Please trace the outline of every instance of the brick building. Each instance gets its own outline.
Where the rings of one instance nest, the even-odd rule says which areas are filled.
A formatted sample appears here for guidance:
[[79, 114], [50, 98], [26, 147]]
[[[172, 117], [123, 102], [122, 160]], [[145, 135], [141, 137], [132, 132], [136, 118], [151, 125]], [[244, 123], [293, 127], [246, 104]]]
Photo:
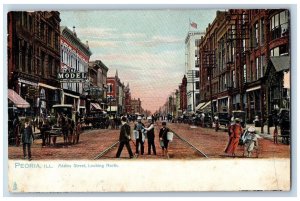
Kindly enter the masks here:
[[130, 113], [135, 114], [137, 113], [142, 114], [143, 112], [143, 110], [141, 106], [141, 102], [140, 98], [136, 99], [135, 98], [131, 100], [131, 104], [132, 112]]
[[60, 97], [59, 89], [60, 85], [56, 78], [60, 67], [60, 16], [59, 12], [42, 12], [9, 12], [7, 17], [8, 41], [8, 88], [13, 90], [22, 97], [30, 104], [30, 109], [28, 111], [32, 112], [31, 115], [47, 115], [53, 104], [59, 103]]
[[128, 83], [124, 90], [125, 96], [125, 113], [130, 114], [132, 113], [131, 98], [131, 94], [130, 90], [129, 83]]
[[179, 111], [182, 113], [186, 111], [187, 109], [187, 79], [185, 75], [184, 76], [182, 79], [182, 82], [179, 87], [179, 92], [180, 96], [179, 101], [180, 99], [180, 106]]
[[99, 60], [94, 60], [96, 61], [90, 61], [89, 64], [88, 76], [90, 81], [89, 95], [91, 100], [92, 103], [93, 101], [92, 107], [94, 107], [104, 109], [106, 105], [106, 101], [107, 83], [107, 76], [108, 68], [103, 62]]
[[[205, 37], [201, 38], [199, 59], [200, 63], [200, 90], [202, 106], [200, 109], [206, 109], [213, 112], [219, 112], [224, 111], [231, 112], [238, 109], [246, 111], [248, 121], [251, 122], [256, 115], [262, 118], [263, 123], [267, 119], [267, 115], [275, 108], [287, 107], [289, 104], [289, 85], [285, 82], [285, 89], [283, 79], [289, 80], [289, 39], [289, 14], [288, 10], [278, 9], [270, 10], [260, 9], [247, 10], [237, 9], [233, 9], [226, 12], [222, 12], [218, 11], [215, 20], [207, 28]], [[272, 82], [267, 78], [274, 77], [279, 76], [279, 80]]]
[[108, 77], [107, 80], [107, 94], [108, 106], [107, 111], [112, 113], [121, 114], [125, 112], [125, 96], [124, 89], [125, 87], [118, 76], [118, 71], [116, 71], [116, 73], [114, 77]]

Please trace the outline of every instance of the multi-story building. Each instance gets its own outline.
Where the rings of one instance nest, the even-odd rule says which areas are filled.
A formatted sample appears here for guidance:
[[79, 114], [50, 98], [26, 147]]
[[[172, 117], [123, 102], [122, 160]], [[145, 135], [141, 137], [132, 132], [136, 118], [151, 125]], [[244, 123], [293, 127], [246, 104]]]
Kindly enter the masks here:
[[125, 87], [123, 83], [121, 83], [120, 79], [118, 76], [118, 71], [116, 71], [116, 73], [114, 77], [108, 77], [107, 80], [107, 87], [108, 89], [107, 94], [108, 106], [107, 111], [111, 113], [122, 114], [125, 112], [125, 96], [124, 89]]
[[204, 33], [193, 31], [189, 31], [185, 40], [185, 69], [187, 77], [187, 108], [188, 112], [190, 112], [195, 111], [195, 107], [199, 104], [200, 100], [199, 87], [199, 68], [198, 53], [199, 51], [197, 50], [199, 46], [200, 39], [204, 34]]
[[[77, 36], [75, 29], [75, 25], [72, 32], [68, 27], [63, 26], [60, 27], [61, 35], [60, 42], [61, 50], [60, 48], [61, 54], [61, 64], [60, 73], [68, 75], [70, 77], [64, 76], [62, 78], [66, 78], [63, 83], [60, 78], [62, 91], [61, 102], [63, 104], [72, 104], [75, 109], [79, 111], [79, 108], [85, 107], [86, 105], [85, 89], [87, 89], [85, 85], [87, 79], [89, 59], [92, 53], [91, 52], [88, 45], [81, 42], [81, 41]], [[77, 72], [78, 74], [79, 79], [74, 79], [71, 77], [74, 73], [75, 76]]]
[[98, 60], [94, 61], [89, 62], [89, 72], [88, 74], [90, 82], [89, 94], [91, 99], [94, 104], [91, 105], [94, 107], [104, 109], [106, 104], [105, 99], [106, 101], [107, 83], [107, 76], [108, 68], [102, 61]]
[[47, 115], [53, 104], [59, 103], [60, 95], [59, 91], [60, 85], [56, 78], [60, 68], [60, 16], [59, 12], [42, 12], [8, 12], [8, 19], [8, 85], [9, 89], [13, 90], [27, 101], [30, 105], [30, 109], [28, 109], [34, 116]]
[[125, 96], [125, 113], [130, 114], [131, 114], [132, 110], [131, 103], [131, 94], [130, 90], [129, 83], [128, 83], [124, 90]]
[[135, 98], [131, 100], [131, 104], [132, 112], [130, 113], [135, 114], [137, 113], [140, 114], [142, 113], [141, 101], [140, 98], [136, 99]]
[[[290, 66], [289, 23], [289, 14], [288, 10], [280, 9], [268, 10], [260, 9], [251, 10], [233, 9], [226, 12], [222, 12], [218, 11], [215, 20], [207, 28], [205, 36], [201, 38], [199, 58], [200, 62], [200, 85], [202, 108], [207, 107], [214, 112], [238, 110], [242, 110], [246, 111], [248, 121], [251, 123], [255, 116], [259, 116], [263, 122], [267, 119], [272, 110], [278, 108], [289, 107], [289, 70]], [[212, 105], [206, 104], [212, 101]]]
[[187, 111], [187, 79], [185, 75], [184, 76], [182, 79], [182, 82], [179, 87], [180, 99], [180, 105], [179, 112], [183, 113]]

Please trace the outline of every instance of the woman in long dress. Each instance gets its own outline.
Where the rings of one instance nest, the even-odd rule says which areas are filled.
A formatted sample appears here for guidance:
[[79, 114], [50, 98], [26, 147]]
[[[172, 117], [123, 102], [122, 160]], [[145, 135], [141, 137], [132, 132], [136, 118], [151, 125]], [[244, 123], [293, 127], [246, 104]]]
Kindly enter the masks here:
[[228, 144], [225, 150], [225, 153], [229, 154], [233, 156], [235, 156], [235, 152], [239, 143], [239, 141], [240, 137], [243, 132], [242, 126], [240, 124], [240, 119], [238, 118], [235, 119], [235, 124], [230, 126], [230, 139]]

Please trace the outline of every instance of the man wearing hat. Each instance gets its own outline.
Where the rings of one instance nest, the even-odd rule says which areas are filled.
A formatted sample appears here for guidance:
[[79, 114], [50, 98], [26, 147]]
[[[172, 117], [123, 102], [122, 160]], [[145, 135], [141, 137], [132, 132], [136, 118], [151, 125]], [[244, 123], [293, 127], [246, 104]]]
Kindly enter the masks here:
[[139, 155], [139, 145], [140, 147], [141, 155], [145, 154], [144, 153], [144, 136], [143, 136], [144, 134], [142, 132], [142, 128], [143, 130], [145, 126], [144, 125], [141, 120], [142, 120], [141, 116], [138, 116], [137, 120], [137, 124], [135, 124], [134, 131], [135, 129], [138, 133], [138, 138], [136, 140], [136, 155]]
[[240, 124], [240, 120], [239, 118], [235, 118], [235, 124], [231, 126], [230, 127], [230, 139], [228, 145], [225, 150], [225, 153], [230, 154], [233, 156], [235, 156], [235, 152], [239, 142], [240, 136], [242, 135], [243, 131], [242, 126]]
[[119, 141], [120, 141], [118, 149], [116, 156], [116, 158], [119, 158], [123, 149], [124, 145], [126, 145], [126, 147], [130, 156], [130, 158], [133, 158], [133, 153], [132, 151], [129, 143], [130, 139], [130, 127], [127, 123], [127, 118], [123, 116], [121, 119], [122, 127], [121, 125], [120, 134]]
[[161, 147], [162, 147], [163, 155], [164, 156], [166, 155], [169, 159], [168, 151], [168, 147], [169, 141], [167, 137], [167, 133], [170, 131], [169, 128], [166, 127], [166, 122], [162, 122], [162, 128], [160, 129], [159, 136]]
[[152, 147], [154, 155], [156, 155], [156, 149], [154, 141], [155, 137], [154, 130], [154, 121], [152, 117], [150, 115], [147, 119], [149, 124], [147, 128], [143, 128], [147, 131], [148, 145], [148, 155], [151, 155], [151, 147]]

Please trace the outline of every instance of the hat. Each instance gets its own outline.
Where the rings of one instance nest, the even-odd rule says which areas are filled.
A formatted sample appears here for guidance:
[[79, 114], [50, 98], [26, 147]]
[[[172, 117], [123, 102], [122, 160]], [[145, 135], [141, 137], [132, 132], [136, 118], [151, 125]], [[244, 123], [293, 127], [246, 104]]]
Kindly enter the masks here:
[[257, 130], [252, 126], [248, 128], [248, 132], [255, 132]]
[[242, 121], [238, 118], [235, 118], [236, 123], [237, 122], [238, 122]]
[[148, 119], [146, 120], [152, 120], [152, 117], [150, 116], [146, 118]]
[[141, 120], [142, 119], [140, 115], [139, 117], [138, 115], [137, 120]]
[[127, 120], [127, 119], [124, 115], [121, 119], [121, 121], [126, 122]]

